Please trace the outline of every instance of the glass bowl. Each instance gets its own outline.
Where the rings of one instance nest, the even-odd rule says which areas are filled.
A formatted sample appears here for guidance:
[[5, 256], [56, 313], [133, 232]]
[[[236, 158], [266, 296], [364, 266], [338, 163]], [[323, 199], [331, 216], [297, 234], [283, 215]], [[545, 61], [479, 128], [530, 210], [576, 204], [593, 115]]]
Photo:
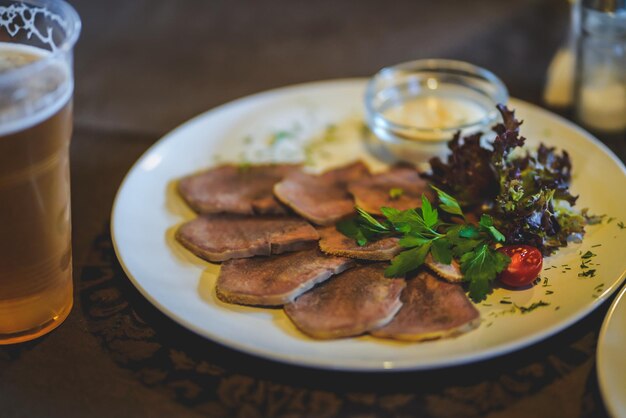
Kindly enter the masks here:
[[381, 146], [401, 160], [415, 162], [425, 161], [433, 156], [444, 156], [447, 152], [446, 143], [459, 131], [464, 135], [480, 132], [485, 132], [500, 118], [495, 104], [506, 104], [509, 98], [507, 89], [501, 80], [491, 72], [483, 68], [461, 61], [437, 59], [427, 59], [408, 62], [381, 69], [368, 83], [365, 96], [366, 120], [375, 140], [379, 141]]

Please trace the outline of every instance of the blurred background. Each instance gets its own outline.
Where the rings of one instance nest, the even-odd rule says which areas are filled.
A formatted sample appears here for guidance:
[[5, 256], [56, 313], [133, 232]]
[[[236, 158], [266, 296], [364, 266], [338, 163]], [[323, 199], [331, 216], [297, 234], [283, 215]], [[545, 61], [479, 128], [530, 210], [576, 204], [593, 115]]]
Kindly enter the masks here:
[[399, 0], [388, 2], [368, 0], [356, 1], [321, 0], [317, 1], [187, 0], [167, 1], [143, 0], [111, 0], [104, 2], [74, 0], [74, 4], [83, 20], [84, 30], [76, 51], [76, 126], [156, 133], [164, 133], [192, 116], [230, 100], [274, 87], [323, 79], [370, 76], [382, 67], [418, 58], [450, 58], [468, 61], [491, 70], [504, 81], [513, 97], [540, 103], [547, 68], [557, 49], [567, 36], [569, 6], [566, 0], [488, 0], [468, 1], [449, 0], [431, 1]]

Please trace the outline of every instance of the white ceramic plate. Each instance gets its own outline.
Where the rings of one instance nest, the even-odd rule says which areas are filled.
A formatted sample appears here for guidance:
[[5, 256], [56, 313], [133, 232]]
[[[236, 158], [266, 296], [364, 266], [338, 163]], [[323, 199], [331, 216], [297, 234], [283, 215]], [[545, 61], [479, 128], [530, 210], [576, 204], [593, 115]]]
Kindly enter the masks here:
[[626, 287], [623, 287], [611, 306], [603, 323], [597, 347], [597, 368], [601, 392], [610, 415], [614, 417], [626, 417], [626, 358], [624, 354], [626, 350]]
[[[173, 234], [178, 225], [194, 216], [174, 191], [174, 180], [221, 161], [309, 160], [315, 169], [362, 158], [377, 169], [383, 165], [369, 154], [362, 140], [362, 101], [366, 80], [350, 79], [296, 85], [250, 96], [216, 108], [191, 120], [167, 135], [147, 151], [132, 168], [120, 188], [113, 208], [112, 231], [116, 252], [129, 278], [145, 297], [164, 313], [185, 327], [205, 337], [244, 352], [287, 363], [333, 369], [358, 370], [418, 370], [468, 363], [516, 350], [562, 330], [596, 308], [614, 291], [624, 278], [626, 231], [617, 226], [618, 221], [626, 221], [623, 209], [626, 205], [626, 169], [604, 146], [580, 128], [544, 110], [514, 99], [510, 103], [524, 120], [523, 133], [531, 147], [540, 141], [569, 150], [574, 166], [573, 191], [581, 195], [578, 204], [596, 213], [618, 218], [589, 228], [583, 243], [570, 246], [544, 262], [545, 267], [552, 267], [541, 275], [549, 279], [547, 284], [516, 292], [498, 289], [479, 307], [483, 320], [479, 328], [458, 338], [420, 343], [400, 343], [366, 337], [329, 341], [317, 341], [304, 337], [290, 322], [281, 310], [255, 308], [224, 304], [215, 297], [214, 286], [219, 267], [196, 258], [174, 241]], [[588, 250], [598, 255], [592, 258], [596, 277], [578, 278], [581, 253]], [[516, 305], [527, 307], [540, 300], [550, 304], [527, 313], [509, 312]]]

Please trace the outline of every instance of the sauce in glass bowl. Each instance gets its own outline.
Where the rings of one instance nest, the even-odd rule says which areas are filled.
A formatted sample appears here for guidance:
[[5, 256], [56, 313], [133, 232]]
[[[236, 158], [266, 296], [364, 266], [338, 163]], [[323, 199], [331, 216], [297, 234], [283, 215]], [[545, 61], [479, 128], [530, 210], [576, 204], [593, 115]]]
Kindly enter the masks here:
[[414, 61], [384, 68], [371, 79], [368, 85], [365, 97], [366, 119], [375, 139], [398, 159], [414, 162], [427, 160], [432, 157], [445, 155], [447, 149], [446, 144], [458, 130], [464, 135], [487, 130], [497, 119], [499, 115], [495, 106], [499, 103], [505, 104], [508, 100], [508, 92], [501, 80], [488, 70], [460, 61], [431, 59]]

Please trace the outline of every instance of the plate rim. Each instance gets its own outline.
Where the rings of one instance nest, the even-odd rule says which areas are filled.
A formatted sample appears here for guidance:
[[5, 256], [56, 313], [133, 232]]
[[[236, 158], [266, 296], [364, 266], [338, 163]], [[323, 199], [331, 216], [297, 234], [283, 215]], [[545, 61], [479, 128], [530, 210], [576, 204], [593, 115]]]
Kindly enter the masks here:
[[[601, 365], [604, 364], [604, 361], [606, 353], [601, 349], [605, 343], [610, 323], [620, 303], [626, 304], [626, 286], [623, 286], [609, 308], [602, 324], [598, 338], [596, 353], [597, 373], [600, 392], [605, 405], [609, 413], [609, 415], [617, 417], [619, 411], [615, 400], [615, 396], [609, 398], [610, 387], [605, 370]], [[626, 406], [626, 402], [622, 402], [621, 406]]]
[[[583, 309], [563, 321], [522, 340], [515, 340], [470, 356], [457, 356], [451, 359], [434, 361], [428, 364], [415, 364], [410, 362], [394, 361], [393, 368], [385, 367], [382, 361], [376, 366], [367, 363], [359, 366], [330, 363], [324, 363], [304, 357], [278, 355], [270, 350], [249, 347], [234, 340], [227, 339], [213, 333], [208, 333], [202, 328], [176, 314], [150, 295], [131, 273], [121, 254], [116, 237], [115, 228], [122, 192], [133, 173], [139, 169], [144, 160], [158, 148], [189, 126], [210, 115], [238, 105], [245, 101], [281, 93], [292, 90], [323, 85], [354, 83], [366, 83], [369, 78], [363, 77], [322, 80], [293, 84], [263, 91], [240, 97], [207, 110], [183, 122], [159, 138], [136, 160], [127, 172], [119, 186], [113, 202], [110, 221], [110, 230], [113, 246], [120, 265], [135, 288], [155, 307], [175, 322], [202, 337], [227, 348], [236, 350], [247, 355], [260, 357], [264, 359], [295, 366], [327, 370], [351, 372], [384, 372], [421, 371], [445, 368], [474, 363], [498, 357], [530, 346], [562, 331], [584, 318], [605, 302], [622, 284], [626, 278], [626, 269], [621, 273], [621, 277]], [[622, 173], [626, 177], [626, 165], [603, 143], [586, 130], [565, 118], [539, 106], [516, 98], [509, 98], [509, 104], [520, 103], [555, 120], [573, 130], [597, 147], [619, 167]]]

